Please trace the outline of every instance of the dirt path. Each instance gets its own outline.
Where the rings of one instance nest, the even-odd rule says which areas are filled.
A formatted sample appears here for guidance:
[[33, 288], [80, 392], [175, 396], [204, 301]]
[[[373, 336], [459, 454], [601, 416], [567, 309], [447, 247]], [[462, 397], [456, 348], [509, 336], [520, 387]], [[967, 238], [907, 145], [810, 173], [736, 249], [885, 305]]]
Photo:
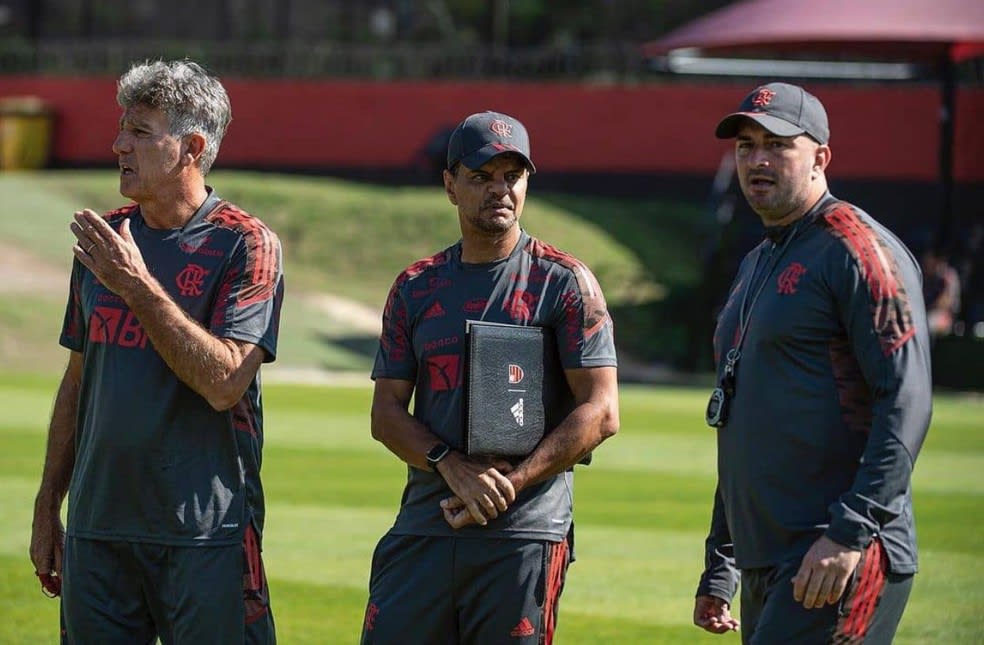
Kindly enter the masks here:
[[317, 293], [300, 296], [317, 309], [329, 317], [342, 323], [355, 331], [376, 336], [381, 332], [381, 312], [365, 305], [333, 294]]
[[67, 268], [62, 269], [40, 258], [35, 254], [13, 245], [0, 242], [0, 294], [32, 293], [39, 295], [63, 295], [67, 293], [69, 277], [69, 272]]

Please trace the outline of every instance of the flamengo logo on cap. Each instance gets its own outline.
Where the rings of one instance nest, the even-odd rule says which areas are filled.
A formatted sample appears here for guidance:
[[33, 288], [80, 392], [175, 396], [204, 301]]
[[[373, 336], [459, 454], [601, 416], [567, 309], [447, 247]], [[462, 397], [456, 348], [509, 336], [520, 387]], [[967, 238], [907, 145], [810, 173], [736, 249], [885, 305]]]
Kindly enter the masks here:
[[751, 103], [757, 106], [765, 106], [771, 103], [772, 100], [775, 95], [774, 91], [764, 88], [758, 91], [758, 93]]
[[514, 364], [508, 364], [508, 382], [511, 384], [518, 384], [523, 380], [524, 376], [524, 372], [521, 366]]
[[504, 138], [512, 136], [512, 126], [502, 120], [496, 119], [490, 123], [489, 128], [492, 132]]

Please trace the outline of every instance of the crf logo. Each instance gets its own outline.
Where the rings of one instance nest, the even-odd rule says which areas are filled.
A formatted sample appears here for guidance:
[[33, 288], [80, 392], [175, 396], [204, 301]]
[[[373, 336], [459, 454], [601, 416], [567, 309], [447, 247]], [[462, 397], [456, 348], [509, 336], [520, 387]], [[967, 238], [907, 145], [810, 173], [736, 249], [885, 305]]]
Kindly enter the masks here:
[[498, 119], [491, 122], [489, 126], [490, 130], [502, 138], [507, 138], [512, 136], [512, 126], [504, 121]]
[[201, 296], [203, 292], [201, 288], [205, 277], [209, 272], [201, 266], [194, 264], [189, 264], [176, 276], [176, 283], [182, 296]]
[[775, 95], [774, 91], [764, 88], [759, 90], [752, 102], [755, 106], [763, 107], [770, 104]]
[[524, 376], [524, 372], [521, 366], [514, 364], [508, 364], [508, 382], [511, 384], [518, 384], [523, 380]]
[[796, 293], [798, 283], [802, 275], [807, 271], [806, 267], [799, 263], [794, 262], [784, 269], [777, 278], [777, 293], [787, 295]]

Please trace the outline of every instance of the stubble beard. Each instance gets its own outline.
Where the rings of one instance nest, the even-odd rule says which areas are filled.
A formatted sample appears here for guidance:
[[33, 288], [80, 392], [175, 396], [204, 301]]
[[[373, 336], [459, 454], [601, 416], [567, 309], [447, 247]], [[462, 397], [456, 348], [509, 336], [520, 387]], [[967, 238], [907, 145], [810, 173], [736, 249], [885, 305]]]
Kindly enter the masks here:
[[514, 212], [510, 211], [509, 217], [501, 217], [497, 215], [490, 217], [482, 217], [481, 211], [477, 216], [472, 219], [472, 223], [475, 228], [484, 233], [495, 235], [500, 235], [509, 231], [515, 226], [518, 220]]
[[791, 185], [782, 185], [775, 183], [771, 190], [764, 193], [757, 193], [750, 190], [746, 192], [746, 199], [751, 207], [765, 223], [778, 222], [802, 206], [803, 200], [802, 196], [796, 193]]

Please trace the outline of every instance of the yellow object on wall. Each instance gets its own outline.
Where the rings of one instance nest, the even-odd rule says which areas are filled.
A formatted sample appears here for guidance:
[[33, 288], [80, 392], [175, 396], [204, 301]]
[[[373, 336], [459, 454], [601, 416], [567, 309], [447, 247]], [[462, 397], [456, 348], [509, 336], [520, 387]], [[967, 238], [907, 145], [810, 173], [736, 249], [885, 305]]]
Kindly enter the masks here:
[[48, 162], [51, 148], [53, 124], [53, 114], [49, 107], [38, 97], [26, 96], [22, 97], [0, 97], [0, 171], [44, 169]]

